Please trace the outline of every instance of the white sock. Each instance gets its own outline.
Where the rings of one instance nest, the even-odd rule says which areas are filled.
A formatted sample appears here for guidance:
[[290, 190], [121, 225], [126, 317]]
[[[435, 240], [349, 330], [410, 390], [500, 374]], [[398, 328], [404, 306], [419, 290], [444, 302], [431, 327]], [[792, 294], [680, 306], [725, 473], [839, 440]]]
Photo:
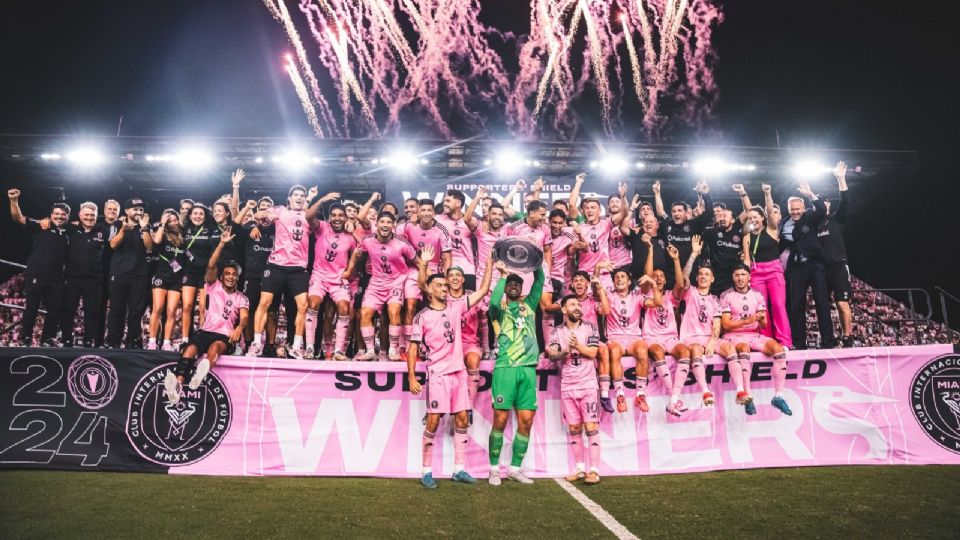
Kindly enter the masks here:
[[257, 345], [262, 345], [263, 335], [264, 334], [254, 334], [252, 344]]
[[294, 337], [292, 347], [295, 349], [299, 349], [303, 347], [303, 337], [298, 335]]

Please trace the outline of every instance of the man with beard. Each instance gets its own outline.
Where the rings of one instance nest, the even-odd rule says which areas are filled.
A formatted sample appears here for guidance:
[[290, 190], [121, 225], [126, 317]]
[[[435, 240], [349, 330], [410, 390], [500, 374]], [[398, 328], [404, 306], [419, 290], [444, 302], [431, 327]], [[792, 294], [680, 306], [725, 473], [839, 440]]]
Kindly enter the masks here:
[[732, 210], [721, 208], [714, 213], [716, 217], [714, 226], [704, 230], [701, 237], [709, 259], [705, 262], [711, 267], [715, 280], [711, 287], [711, 294], [718, 295], [732, 286], [732, 272], [735, 265], [741, 262], [742, 254], [742, 235], [739, 227], [735, 228], [735, 219]]
[[[628, 212], [628, 206], [621, 201], [626, 201], [627, 191], [627, 185], [621, 182], [618, 187], [619, 202], [611, 204], [618, 207], [618, 213], [602, 218], [600, 201], [595, 198], [584, 198], [580, 204], [578, 211], [579, 192], [586, 175], [582, 172], [576, 179], [570, 198], [571, 218], [576, 219], [581, 210], [585, 218], [584, 223], [580, 225], [580, 237], [586, 244], [586, 248], [579, 252], [579, 269], [588, 273], [593, 273], [597, 264], [603, 261], [610, 261], [609, 249], [611, 232], [614, 228], [624, 226], [624, 222]], [[612, 280], [608, 271], [599, 275], [606, 290], [612, 289]], [[639, 204], [639, 198], [634, 201]]]
[[[578, 300], [581, 310], [581, 318], [599, 328], [599, 319], [610, 315], [610, 306], [607, 293], [600, 280], [601, 272], [610, 270], [610, 261], [603, 261], [596, 265], [592, 276], [581, 270], [574, 272], [570, 286], [570, 291]], [[609, 396], [609, 392], [611, 385], [611, 375], [616, 375], [617, 382], [614, 389], [618, 396], [622, 396], [622, 381], [623, 371], [620, 365], [612, 366], [610, 351], [604, 343], [600, 343], [598, 350], [600, 394], [600, 405], [605, 411], [611, 413], [615, 411]], [[618, 407], [623, 413], [626, 409], [625, 398], [617, 403]]]
[[219, 273], [217, 263], [226, 245], [234, 238], [229, 230], [220, 235], [220, 242], [209, 259], [205, 277], [205, 291], [206, 305], [202, 306], [200, 328], [186, 345], [174, 370], [167, 372], [164, 382], [165, 393], [169, 402], [175, 404], [179, 401], [183, 385], [195, 360], [201, 355], [207, 355], [197, 363], [189, 383], [190, 390], [197, 390], [220, 356], [232, 354], [243, 333], [249, 314], [249, 301], [237, 288], [241, 269], [237, 262], [227, 262]]
[[[417, 213], [417, 222], [408, 224], [403, 230], [403, 238], [419, 252], [425, 245], [433, 245], [435, 254], [433, 260], [429, 261], [429, 273], [441, 273], [451, 266], [452, 257], [450, 240], [445, 230], [438, 225], [435, 218], [435, 207], [433, 201], [429, 199], [420, 199]], [[422, 296], [417, 280], [418, 270], [414, 267], [410, 267], [407, 272], [407, 277], [403, 289], [403, 295], [405, 299], [402, 336], [397, 353], [391, 360], [399, 360], [406, 342], [411, 334], [413, 318], [417, 310], [417, 305]]]
[[452, 189], [447, 191], [443, 204], [443, 213], [435, 218], [439, 227], [445, 231], [450, 241], [452, 265], [461, 268], [464, 274], [465, 286], [471, 290], [475, 290], [477, 285], [475, 259], [473, 251], [473, 244], [474, 234], [479, 224], [474, 214], [478, 203], [486, 188], [481, 188], [464, 212], [466, 197], [462, 191]]
[[[599, 484], [600, 444], [599, 425], [598, 386], [595, 363], [599, 347], [599, 334], [596, 326], [583, 320], [578, 299], [573, 295], [567, 295], [561, 301], [561, 308], [564, 318], [563, 324], [555, 329], [550, 337], [546, 352], [548, 359], [560, 363], [561, 404], [564, 421], [567, 425], [568, 442], [574, 456], [575, 472], [566, 479], [572, 482], [583, 478], [586, 484]], [[586, 474], [582, 436], [585, 427], [589, 449], [590, 473]]]
[[124, 332], [124, 320], [127, 328], [125, 344], [126, 348], [142, 348], [142, 318], [146, 305], [148, 284], [147, 277], [147, 251], [153, 248], [153, 240], [149, 228], [149, 216], [144, 212], [143, 201], [137, 197], [124, 202], [125, 216], [121, 219], [122, 227], [109, 243], [114, 252], [111, 265], [110, 290], [110, 304], [106, 342], [109, 347], [119, 348]]
[[[492, 202], [487, 211], [486, 216], [475, 234], [477, 242], [477, 266], [484, 268], [495, 243], [506, 235], [504, 207], [500, 203]], [[488, 316], [489, 306], [489, 294], [477, 305], [479, 324], [479, 338], [484, 357], [490, 360], [490, 320]], [[479, 368], [471, 368], [468, 364], [468, 375], [479, 380]], [[503, 276], [498, 275], [497, 279]]]
[[[657, 208], [663, 221], [659, 228], [659, 232], [665, 242], [676, 247], [682, 264], [690, 257], [692, 234], [700, 234], [710, 224], [713, 214], [705, 212], [690, 220], [690, 206], [680, 200], [671, 204], [669, 219], [663, 210], [663, 204], [660, 192], [660, 182], [656, 181], [653, 186]], [[705, 208], [712, 208], [713, 204], [709, 191], [709, 185], [703, 181], [698, 181], [693, 189], [703, 200]], [[664, 273], [670, 273], [670, 264], [668, 260]], [[670, 276], [670, 283], [669, 288], [673, 287], [673, 276]]]
[[41, 346], [52, 347], [60, 320], [60, 313], [63, 290], [63, 274], [69, 246], [69, 241], [66, 226], [69, 219], [70, 207], [64, 203], [54, 203], [48, 219], [40, 220], [30, 219], [23, 215], [19, 207], [20, 189], [9, 189], [8, 193], [11, 217], [17, 223], [24, 227], [34, 238], [24, 273], [25, 293], [25, 307], [21, 323], [21, 338], [23, 346], [31, 346], [34, 327], [39, 309], [42, 302], [47, 311], [44, 321], [41, 337]]
[[[640, 217], [639, 227], [633, 228], [627, 228], [623, 231], [627, 239], [627, 244], [633, 252], [632, 258], [631, 273], [635, 280], [645, 274], [647, 262], [648, 252], [652, 250], [653, 269], [664, 271], [665, 275], [669, 268], [668, 263], [668, 257], [666, 252], [667, 242], [660, 236], [659, 223], [656, 217], [648, 213]], [[667, 289], [672, 288], [673, 282], [673, 276], [671, 271], [667, 276]], [[622, 223], [620, 228], [625, 229]]]

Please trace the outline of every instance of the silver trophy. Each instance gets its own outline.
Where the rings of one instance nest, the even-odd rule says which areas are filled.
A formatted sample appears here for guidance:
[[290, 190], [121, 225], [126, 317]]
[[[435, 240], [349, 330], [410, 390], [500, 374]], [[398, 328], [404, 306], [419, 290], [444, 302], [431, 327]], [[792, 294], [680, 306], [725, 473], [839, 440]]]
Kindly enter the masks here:
[[498, 240], [493, 247], [495, 260], [503, 261], [510, 271], [517, 274], [532, 272], [543, 264], [543, 252], [535, 243], [528, 239], [524, 238], [511, 237]]

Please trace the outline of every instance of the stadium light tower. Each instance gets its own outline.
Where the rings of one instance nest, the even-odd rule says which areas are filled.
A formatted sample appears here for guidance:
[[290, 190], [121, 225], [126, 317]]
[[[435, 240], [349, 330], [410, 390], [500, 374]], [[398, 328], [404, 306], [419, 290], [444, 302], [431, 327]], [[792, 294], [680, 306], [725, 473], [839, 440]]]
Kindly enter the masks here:
[[[599, 171], [606, 176], [613, 176], [621, 174], [628, 170], [630, 164], [624, 156], [617, 154], [605, 154], [597, 160], [589, 162], [590, 167]], [[643, 167], [640, 165], [635, 165], [639, 168]]]
[[504, 175], [508, 175], [521, 172], [524, 169], [533, 165], [535, 163], [516, 152], [511, 150], [502, 150], [491, 160], [485, 160], [484, 165], [489, 167], [492, 166], [500, 173]]
[[213, 164], [214, 158], [212, 153], [204, 149], [196, 149], [183, 151], [171, 156], [170, 160], [179, 166], [187, 169], [198, 170], [207, 168]]
[[402, 173], [412, 173], [420, 166], [428, 164], [428, 160], [419, 156], [415, 153], [407, 150], [397, 150], [386, 157], [373, 160], [373, 165], [380, 165], [392, 168]]
[[82, 147], [71, 150], [66, 153], [66, 159], [73, 164], [82, 167], [88, 167], [100, 165], [106, 161], [106, 157], [102, 151], [96, 148], [86, 147]]
[[820, 161], [815, 159], [804, 159], [793, 164], [790, 170], [793, 175], [799, 179], [807, 179], [811, 180], [816, 179], [830, 173], [833, 169]]

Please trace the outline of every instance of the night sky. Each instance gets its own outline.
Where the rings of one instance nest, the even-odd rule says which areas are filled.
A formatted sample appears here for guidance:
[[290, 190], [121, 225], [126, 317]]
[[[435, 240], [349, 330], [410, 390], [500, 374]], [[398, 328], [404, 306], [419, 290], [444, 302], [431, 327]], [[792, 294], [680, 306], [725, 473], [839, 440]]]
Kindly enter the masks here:
[[[955, 214], [958, 121], [956, 55], [960, 45], [947, 16], [933, 7], [899, 3], [839, 1], [778, 2], [741, 0], [724, 5], [725, 20], [715, 33], [720, 97], [709, 140], [695, 134], [676, 135], [672, 142], [775, 146], [775, 130], [784, 146], [918, 150], [922, 171], [910, 180], [858, 184], [854, 196], [871, 204], [851, 220], [848, 238], [853, 272], [878, 287], [943, 285], [957, 295], [960, 244], [954, 239], [960, 221]], [[302, 110], [281, 66], [280, 56], [289, 49], [284, 33], [260, 1], [130, 2], [111, 1], [59, 2], [7, 0], [0, 18], [0, 133], [113, 134], [122, 114], [124, 135], [311, 136]], [[527, 8], [518, 0], [483, 1], [485, 22], [520, 33], [527, 24]]]

